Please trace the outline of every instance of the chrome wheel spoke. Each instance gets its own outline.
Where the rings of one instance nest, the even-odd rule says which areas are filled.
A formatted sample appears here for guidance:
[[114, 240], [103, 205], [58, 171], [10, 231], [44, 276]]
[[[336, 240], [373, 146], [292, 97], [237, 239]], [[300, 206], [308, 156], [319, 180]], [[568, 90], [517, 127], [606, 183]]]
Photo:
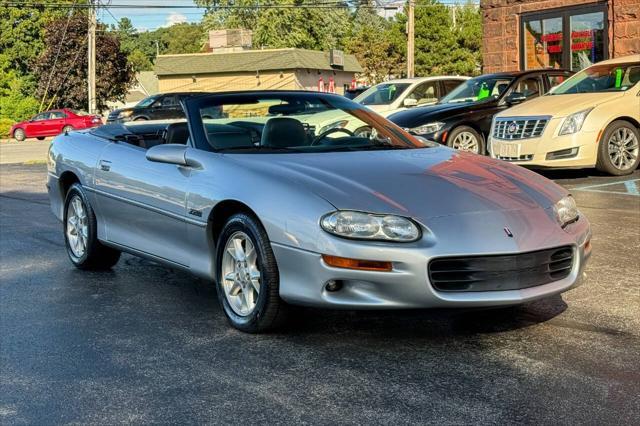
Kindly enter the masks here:
[[67, 207], [66, 234], [70, 249], [73, 255], [78, 258], [84, 255], [88, 247], [88, 239], [89, 241], [86, 210], [83, 202], [80, 197], [76, 195], [72, 198]]
[[261, 277], [260, 272], [257, 266], [258, 257], [257, 250], [248, 235], [243, 232], [239, 231], [231, 236], [227, 241], [223, 253], [221, 274], [223, 278], [222, 286], [229, 305], [236, 314], [243, 316], [249, 315], [255, 308], [260, 291], [260, 281]]

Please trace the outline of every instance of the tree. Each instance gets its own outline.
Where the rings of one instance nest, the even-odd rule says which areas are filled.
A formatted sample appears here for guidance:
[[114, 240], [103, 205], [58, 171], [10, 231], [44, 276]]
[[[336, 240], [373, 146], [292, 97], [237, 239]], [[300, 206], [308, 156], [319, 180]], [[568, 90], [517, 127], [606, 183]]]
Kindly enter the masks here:
[[[38, 82], [37, 95], [43, 102], [44, 107], [64, 107], [84, 109], [88, 103], [87, 94], [87, 51], [86, 47], [87, 27], [87, 16], [83, 13], [76, 13], [69, 19], [67, 27], [67, 19], [55, 19], [46, 26], [45, 35], [45, 49], [38, 59], [35, 66], [35, 74]], [[98, 109], [105, 109], [107, 100], [123, 100], [133, 79], [133, 70], [120, 48], [118, 37], [106, 31], [104, 26], [99, 26], [96, 43], [96, 104]]]
[[[475, 75], [479, 73], [481, 62], [480, 46], [482, 37], [481, 18], [479, 9], [471, 3], [463, 7], [450, 8], [435, 0], [416, 0], [415, 17], [415, 70], [417, 76], [456, 74], [463, 75]], [[405, 13], [397, 15], [390, 31], [389, 40], [406, 57], [406, 43], [405, 26], [407, 21], [405, 9]], [[456, 25], [453, 24], [453, 13], [456, 13]]]
[[[350, 18], [346, 2], [341, 3], [334, 0], [273, 0], [260, 3], [264, 7], [256, 8], [253, 0], [199, 0], [195, 2], [209, 9], [203, 21], [205, 29], [240, 28], [253, 30], [253, 43], [255, 47], [278, 48], [287, 47], [326, 50], [332, 48], [342, 48], [350, 26]], [[226, 8], [221, 6], [246, 6], [242, 8]], [[333, 7], [319, 7], [324, 3]]]
[[366, 3], [362, 2], [353, 15], [350, 35], [346, 38], [345, 45], [347, 52], [355, 55], [363, 69], [362, 77], [371, 83], [378, 83], [399, 72], [402, 62], [401, 52], [392, 41], [390, 27], [390, 23], [379, 16], [373, 6], [373, 2]]
[[[35, 79], [32, 74], [32, 64], [44, 49], [43, 36], [43, 27], [54, 18], [64, 16], [64, 12], [59, 9], [50, 9], [43, 7], [14, 7], [0, 6], [0, 119], [4, 118], [13, 121], [19, 121], [29, 117], [37, 112], [38, 104], [33, 95], [36, 85]], [[55, 2], [50, 0], [45, 0], [41, 3]], [[63, 0], [57, 3], [63, 3], [68, 0]]]

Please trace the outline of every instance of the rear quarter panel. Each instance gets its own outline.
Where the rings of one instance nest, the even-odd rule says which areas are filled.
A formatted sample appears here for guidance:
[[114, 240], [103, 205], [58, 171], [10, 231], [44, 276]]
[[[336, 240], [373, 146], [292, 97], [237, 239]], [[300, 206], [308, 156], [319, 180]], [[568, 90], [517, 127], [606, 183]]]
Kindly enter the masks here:
[[[62, 220], [65, 195], [64, 180], [71, 178], [77, 180], [82, 186], [92, 188], [94, 184], [94, 172], [102, 151], [112, 142], [94, 136], [86, 132], [74, 132], [67, 135], [62, 134], [54, 138], [50, 146], [48, 156], [48, 189], [51, 207], [54, 214], [58, 219]], [[92, 193], [86, 192], [98, 217], [99, 209], [94, 200]]]

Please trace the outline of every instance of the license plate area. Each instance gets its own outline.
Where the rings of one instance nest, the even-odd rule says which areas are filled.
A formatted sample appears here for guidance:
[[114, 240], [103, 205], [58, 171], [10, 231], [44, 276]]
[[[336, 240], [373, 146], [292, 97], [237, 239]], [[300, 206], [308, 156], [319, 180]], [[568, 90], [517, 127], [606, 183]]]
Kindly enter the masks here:
[[499, 151], [498, 155], [501, 157], [512, 158], [520, 158], [520, 144], [515, 144], [501, 143], [499, 147]]

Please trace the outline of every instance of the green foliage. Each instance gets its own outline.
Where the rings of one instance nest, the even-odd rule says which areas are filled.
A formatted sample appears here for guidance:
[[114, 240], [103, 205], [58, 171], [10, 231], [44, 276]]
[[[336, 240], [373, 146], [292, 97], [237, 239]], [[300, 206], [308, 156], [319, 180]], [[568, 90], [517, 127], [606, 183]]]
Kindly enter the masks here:
[[247, 9], [229, 8], [218, 8], [214, 6], [245, 5], [255, 5], [252, 0], [223, 0], [219, 1], [199, 0], [198, 4], [209, 7], [209, 11], [202, 22], [205, 29], [238, 28], [251, 29], [253, 33], [253, 43], [256, 48], [275, 48], [290, 47], [323, 50], [327, 50], [331, 48], [342, 48], [350, 27], [350, 14], [347, 8], [316, 8], [298, 7], [304, 5], [318, 5], [322, 3], [336, 4], [336, 0], [278, 0], [266, 1], [261, 4], [277, 4], [285, 7], [277, 8], [253, 8]]
[[353, 15], [351, 33], [345, 41], [345, 48], [347, 52], [355, 55], [363, 69], [362, 76], [368, 81], [374, 84], [385, 80], [388, 76], [400, 73], [402, 63], [402, 51], [393, 41], [391, 24], [378, 15], [375, 9], [369, 8], [365, 3], [365, 7], [358, 7]]
[[[456, 74], [463, 75], [477, 75], [481, 67], [481, 55], [480, 48], [482, 37], [481, 14], [477, 6], [470, 3], [462, 7], [450, 8], [435, 0], [416, 0], [415, 17], [415, 72], [417, 76]], [[406, 38], [405, 34], [406, 14], [401, 14], [396, 19], [393, 25], [393, 39], [402, 45], [401, 50], [406, 53]], [[454, 26], [453, 17], [454, 12], [456, 18]]]
[[[54, 107], [63, 107], [85, 109], [88, 103], [87, 94], [87, 51], [86, 47], [87, 19], [85, 13], [76, 13], [69, 19], [55, 19], [47, 25], [45, 35], [46, 48], [36, 62], [34, 71], [38, 84], [36, 95], [43, 100], [42, 109]], [[96, 43], [96, 104], [99, 109], [105, 109], [107, 100], [123, 100], [133, 79], [133, 71], [121, 49], [118, 37], [107, 31], [98, 31]]]
[[9, 133], [12, 125], [14, 124], [14, 120], [7, 118], [0, 118], [0, 138], [10, 137]]
[[144, 71], [148, 71], [153, 69], [153, 65], [147, 56], [141, 50], [136, 48], [132, 52], [128, 54], [127, 58], [134, 72]]

